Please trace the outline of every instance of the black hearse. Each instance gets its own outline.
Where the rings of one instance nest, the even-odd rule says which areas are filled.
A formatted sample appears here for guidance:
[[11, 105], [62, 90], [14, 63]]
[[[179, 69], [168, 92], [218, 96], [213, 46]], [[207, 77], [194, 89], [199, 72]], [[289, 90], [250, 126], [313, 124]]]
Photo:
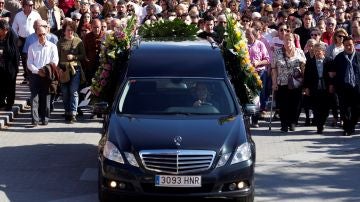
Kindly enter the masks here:
[[110, 197], [133, 196], [156, 196], [177, 197], [181, 196], [192, 197], [229, 198], [238, 201], [253, 201], [254, 195], [255, 144], [251, 138], [247, 118], [229, 80], [221, 50], [206, 40], [199, 39], [193, 40], [172, 41], [159, 39], [155, 40], [142, 40], [132, 47], [129, 58], [126, 64], [126, 71], [111, 108], [106, 116], [103, 127], [104, 133], [99, 143], [99, 201], [107, 201]]

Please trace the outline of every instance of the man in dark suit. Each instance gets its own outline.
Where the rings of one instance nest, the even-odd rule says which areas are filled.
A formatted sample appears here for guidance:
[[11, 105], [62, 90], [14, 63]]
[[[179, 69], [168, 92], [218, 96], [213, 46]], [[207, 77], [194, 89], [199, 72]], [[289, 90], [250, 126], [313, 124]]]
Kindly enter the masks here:
[[334, 91], [334, 86], [339, 96], [340, 107], [340, 111], [343, 119], [343, 123], [344, 135], [352, 135], [355, 131], [355, 127], [357, 123], [359, 117], [360, 99], [360, 53], [355, 51], [354, 40], [350, 37], [345, 37], [343, 41], [344, 51], [340, 53], [335, 57], [334, 62], [329, 75], [332, 79], [331, 80], [330, 91]]
[[326, 49], [325, 45], [321, 43], [316, 43], [314, 47], [315, 58], [308, 61], [306, 64], [304, 75], [304, 81], [305, 95], [310, 96], [313, 108], [314, 118], [317, 128], [317, 133], [322, 134], [326, 120], [328, 116], [329, 108], [329, 95], [327, 85], [328, 87], [328, 72], [330, 63], [330, 59], [325, 57], [325, 49]]

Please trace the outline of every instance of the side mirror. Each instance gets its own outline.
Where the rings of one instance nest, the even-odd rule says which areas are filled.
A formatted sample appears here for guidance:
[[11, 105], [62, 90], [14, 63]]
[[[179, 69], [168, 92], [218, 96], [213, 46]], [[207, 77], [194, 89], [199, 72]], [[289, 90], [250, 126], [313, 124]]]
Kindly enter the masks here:
[[259, 111], [258, 107], [254, 104], [246, 104], [244, 107], [244, 113], [247, 117], [248, 116], [256, 115]]
[[99, 114], [97, 115], [103, 114], [107, 114], [109, 111], [109, 106], [108, 102], [98, 102], [100, 103], [96, 103], [94, 106], [93, 111], [94, 114]]

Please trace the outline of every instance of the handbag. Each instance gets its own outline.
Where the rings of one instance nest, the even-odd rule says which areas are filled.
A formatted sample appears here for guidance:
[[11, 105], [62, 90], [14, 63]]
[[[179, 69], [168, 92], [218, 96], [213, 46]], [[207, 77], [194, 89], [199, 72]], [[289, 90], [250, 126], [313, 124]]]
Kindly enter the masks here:
[[66, 83], [70, 81], [70, 68], [67, 66], [63, 64], [59, 64], [60, 71], [59, 72], [59, 82], [62, 83]]
[[294, 68], [293, 73], [289, 75], [288, 80], [288, 89], [296, 89], [301, 87], [303, 82], [303, 79], [301, 73], [300, 68]]
[[[288, 77], [288, 89], [292, 90], [293, 89], [297, 89], [301, 87], [303, 82], [302, 74], [301, 71], [300, 67], [295, 67], [291, 73]], [[283, 49], [283, 56], [285, 63], [286, 67], [289, 68], [288, 63], [286, 57], [284, 47]]]

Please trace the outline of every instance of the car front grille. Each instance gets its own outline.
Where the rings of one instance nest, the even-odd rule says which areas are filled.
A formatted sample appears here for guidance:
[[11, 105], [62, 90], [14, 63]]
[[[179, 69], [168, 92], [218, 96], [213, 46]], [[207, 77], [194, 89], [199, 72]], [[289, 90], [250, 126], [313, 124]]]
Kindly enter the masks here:
[[146, 169], [149, 170], [161, 173], [178, 174], [182, 174], [191, 173], [208, 170], [212, 165], [216, 152], [212, 151], [202, 150], [143, 150], [139, 152], [143, 164]]

